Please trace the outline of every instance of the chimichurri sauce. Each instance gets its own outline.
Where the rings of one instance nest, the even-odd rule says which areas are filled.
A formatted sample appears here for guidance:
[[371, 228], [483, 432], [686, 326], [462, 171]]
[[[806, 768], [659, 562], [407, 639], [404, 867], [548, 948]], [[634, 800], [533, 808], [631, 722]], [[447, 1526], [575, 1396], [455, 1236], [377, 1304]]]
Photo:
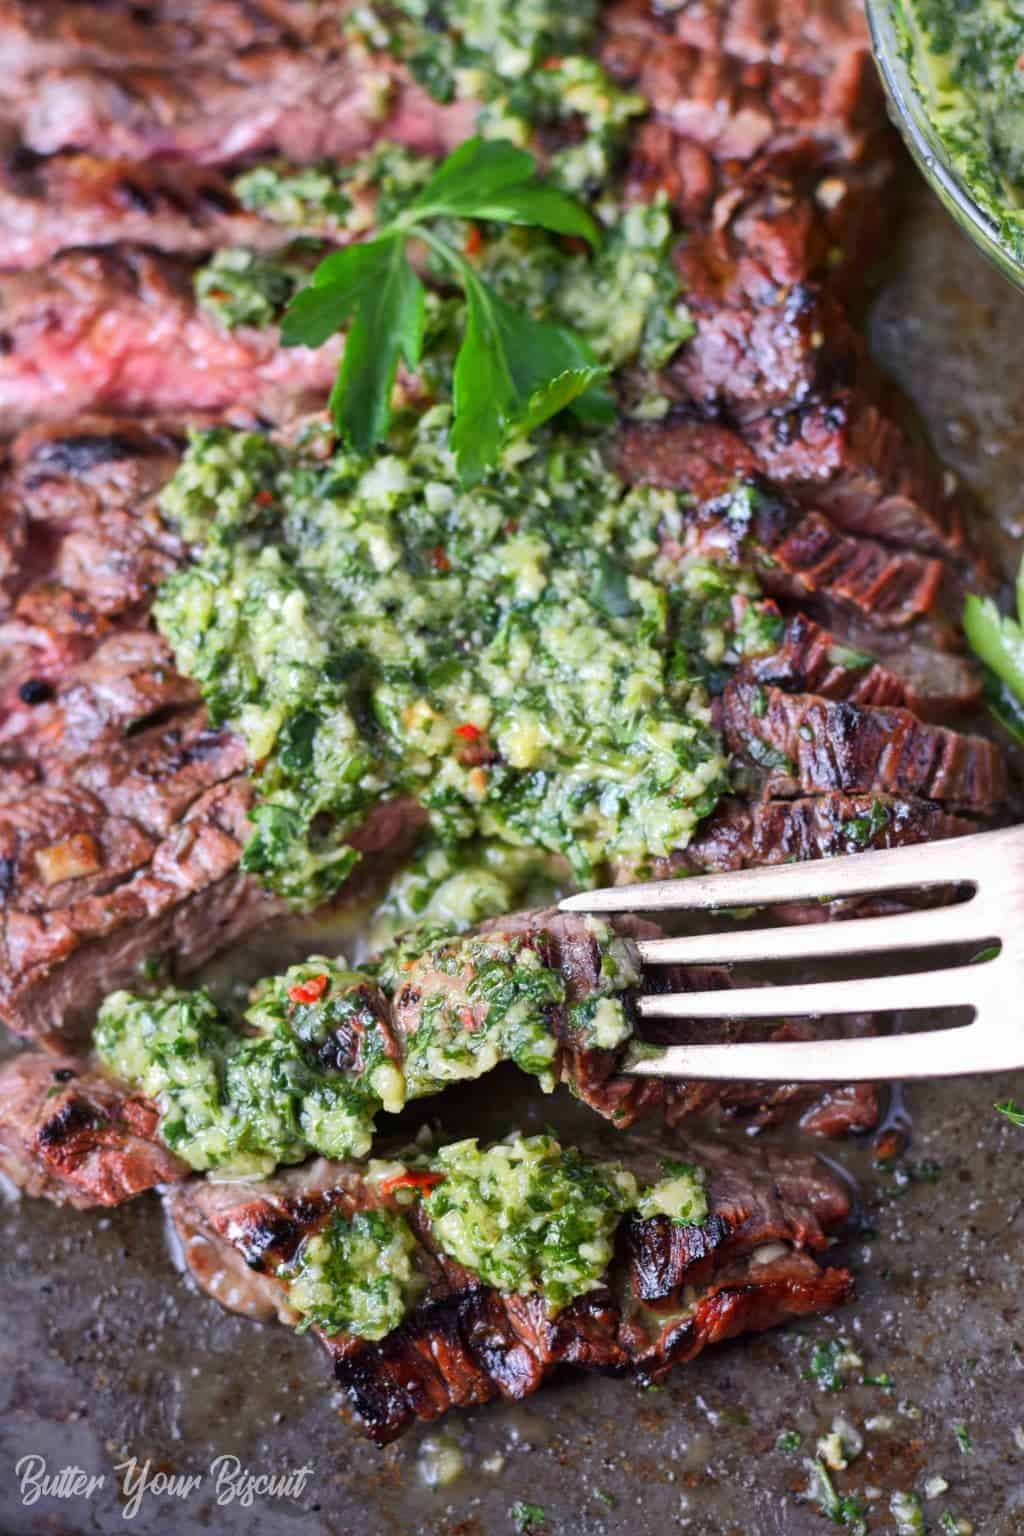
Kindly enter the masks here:
[[1005, 0], [906, 0], [904, 15], [908, 26], [916, 32], [924, 47], [909, 51], [934, 126], [979, 205], [994, 223], [1000, 239], [1018, 261], [1024, 261], [1024, 68], [1024, 9]]
[[335, 892], [358, 860], [350, 836], [376, 806], [399, 795], [413, 796], [426, 808], [434, 835], [448, 847], [481, 839], [558, 855], [578, 884], [593, 883], [613, 860], [639, 872], [653, 859], [683, 847], [727, 786], [727, 761], [711, 715], [704, 663], [725, 649], [724, 623], [734, 594], [756, 592], [755, 582], [727, 565], [678, 558], [686, 508], [676, 493], [624, 486], [606, 465], [599, 444], [585, 434], [544, 434], [514, 445], [479, 487], [461, 489], [447, 444], [448, 408], [442, 404], [410, 418], [371, 462], [340, 449], [316, 427], [295, 447], [227, 428], [196, 434], [162, 504], [195, 548], [195, 561], [164, 585], [154, 612], [183, 672], [197, 681], [214, 720], [230, 722], [246, 739], [260, 797], [244, 864], [299, 907], [313, 907]]

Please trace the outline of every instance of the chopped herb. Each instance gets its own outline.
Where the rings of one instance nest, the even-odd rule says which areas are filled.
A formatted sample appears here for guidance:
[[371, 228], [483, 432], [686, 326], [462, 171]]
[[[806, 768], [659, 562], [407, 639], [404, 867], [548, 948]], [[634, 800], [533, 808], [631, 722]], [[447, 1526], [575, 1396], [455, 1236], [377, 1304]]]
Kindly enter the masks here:
[[599, 1489], [595, 1491], [595, 1498], [608, 1508], [613, 1509], [617, 1507], [617, 1500], [613, 1495]]
[[511, 1508], [510, 1513], [515, 1529], [526, 1536], [547, 1524], [547, 1513], [542, 1506], [518, 1500]]
[[1016, 1126], [1024, 1126], [1024, 1110], [1012, 1098], [995, 1105], [995, 1109]]
[[966, 1425], [961, 1421], [954, 1421], [952, 1425], [953, 1434], [959, 1448], [961, 1455], [967, 1456], [973, 1453], [973, 1446]]
[[793, 1452], [800, 1449], [802, 1442], [802, 1436], [796, 1429], [790, 1429], [780, 1433], [776, 1441], [776, 1449], [783, 1452]]
[[836, 1524], [847, 1528], [857, 1536], [866, 1536], [867, 1528], [865, 1517], [867, 1512], [865, 1506], [853, 1495], [839, 1495], [827, 1469], [820, 1459], [806, 1459], [804, 1464], [809, 1476], [808, 1495], [816, 1499], [823, 1514]]
[[815, 1380], [822, 1389], [831, 1392], [837, 1392], [845, 1386], [851, 1369], [861, 1365], [861, 1360], [848, 1346], [836, 1340], [829, 1340], [814, 1346], [811, 1356], [808, 1378]]
[[967, 1524], [957, 1519], [949, 1510], [942, 1512], [939, 1521], [940, 1529], [948, 1536], [966, 1536], [971, 1529]]
[[475, 1271], [486, 1282], [510, 1293], [542, 1292], [552, 1315], [574, 1298], [598, 1286], [612, 1257], [614, 1234], [621, 1214], [636, 1205], [637, 1181], [617, 1164], [596, 1161], [546, 1135], [525, 1137], [518, 1133], [486, 1150], [472, 1139], [441, 1149], [433, 1163], [447, 1177], [423, 1198], [434, 1240], [453, 1258]]

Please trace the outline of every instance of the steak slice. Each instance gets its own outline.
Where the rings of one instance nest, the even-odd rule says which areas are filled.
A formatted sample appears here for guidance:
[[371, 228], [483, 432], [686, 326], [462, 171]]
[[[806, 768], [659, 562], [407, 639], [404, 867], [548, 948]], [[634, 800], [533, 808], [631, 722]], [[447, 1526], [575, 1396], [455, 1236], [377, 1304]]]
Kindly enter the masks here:
[[158, 69], [193, 66], [199, 59], [214, 59], [255, 47], [279, 44], [294, 47], [336, 38], [343, 7], [336, 3], [318, 6], [303, 0], [219, 0], [205, 4], [200, 0], [152, 0], [143, 7], [126, 0], [90, 0], [90, 4], [70, 3], [66, 0], [4, 0], [0, 7], [0, 46], [10, 78], [30, 76], [50, 68], [72, 66]]
[[844, 624], [842, 636], [830, 632], [801, 612], [787, 620], [780, 645], [770, 654], [746, 659], [739, 675], [790, 692], [818, 694], [833, 700], [845, 699], [858, 704], [906, 706], [923, 719], [940, 721], [951, 713], [973, 710], [981, 702], [982, 688], [979, 671], [972, 659], [919, 644], [907, 644], [903, 635], [881, 636], [865, 624], [861, 630]]
[[[412, 1214], [420, 1245], [417, 1260], [426, 1284], [425, 1295], [402, 1325], [377, 1343], [349, 1335], [321, 1336], [358, 1427], [382, 1445], [419, 1420], [434, 1420], [454, 1406], [529, 1395], [560, 1365], [631, 1368], [653, 1381], [712, 1342], [837, 1305], [853, 1293], [847, 1271], [821, 1268], [812, 1256], [846, 1220], [850, 1201], [837, 1179], [812, 1159], [780, 1156], [752, 1148], [696, 1147], [668, 1138], [658, 1144], [624, 1142], [620, 1155], [643, 1178], [657, 1177], [661, 1156], [707, 1159], [710, 1218], [701, 1228], [681, 1229], [662, 1218], [628, 1220], [620, 1230], [620, 1250], [604, 1286], [579, 1298], [551, 1320], [540, 1297], [500, 1294], [438, 1250], [422, 1208]], [[319, 1162], [263, 1185], [219, 1185], [199, 1179], [167, 1194], [167, 1206], [195, 1280], [222, 1303], [251, 1315], [295, 1321], [281, 1268], [335, 1208], [348, 1215], [382, 1198], [369, 1193], [358, 1166]]]
[[754, 867], [837, 856], [875, 848], [898, 847], [946, 837], [965, 835], [978, 829], [974, 823], [930, 802], [876, 794], [850, 795], [836, 791], [804, 798], [748, 801], [733, 796], [723, 801], [683, 857], [694, 871], [735, 871]]
[[819, 510], [803, 510], [762, 480], [753, 450], [736, 434], [719, 424], [677, 418], [656, 426], [629, 424], [619, 436], [616, 459], [620, 472], [630, 481], [680, 489], [697, 501], [686, 550], [722, 555], [738, 563], [751, 556], [762, 586], [770, 595], [798, 602], [829, 602], [829, 612], [848, 611], [867, 627], [901, 630], [917, 624], [941, 642], [952, 642], [947, 626], [936, 616], [947, 572], [941, 560], [894, 548], [878, 539], [840, 533]]
[[654, 115], [680, 136], [732, 161], [791, 162], [795, 151], [822, 165], [857, 161], [879, 131], [883, 105], [864, 18], [857, 7], [846, 7], [855, 15], [804, 28], [804, 5], [794, 5], [795, 16], [780, 18], [781, 5], [759, 10], [715, 2], [664, 11], [645, 0], [620, 0], [603, 11], [601, 60], [614, 78], [639, 90], [650, 101]]
[[279, 347], [276, 328], [227, 330], [195, 305], [188, 265], [138, 248], [67, 252], [39, 271], [0, 276], [0, 325], [7, 341], [0, 362], [0, 408], [13, 428], [34, 421], [65, 421], [90, 410], [132, 413], [177, 412], [188, 418], [238, 405], [271, 417], [321, 406], [340, 357], [340, 338], [319, 349]]
[[743, 681], [730, 682], [723, 696], [723, 727], [729, 749], [763, 772], [767, 794], [814, 794], [835, 790], [856, 794], [874, 791], [936, 801], [952, 809], [987, 817], [995, 812], [1006, 793], [1006, 768], [999, 749], [985, 738], [960, 734], [947, 728], [922, 723], [906, 708], [856, 705], [847, 701], [833, 702], [811, 694], [793, 694]]
[[183, 160], [202, 165], [221, 165], [259, 154], [276, 153], [301, 164], [323, 157], [350, 158], [383, 139], [431, 154], [443, 154], [471, 135], [477, 109], [474, 103], [439, 104], [413, 82], [403, 68], [384, 55], [368, 55], [361, 46], [345, 46], [343, 38], [334, 50], [270, 45], [199, 60], [185, 69], [109, 66], [48, 68], [27, 78], [11, 95], [6, 114], [29, 150], [45, 155], [72, 148], [105, 158], [131, 160]]
[[967, 553], [962, 509], [955, 479], [920, 443], [915, 442], [875, 404], [857, 390], [837, 389], [826, 402], [812, 402], [792, 410], [782, 409], [746, 425], [744, 434], [767, 478], [791, 491], [801, 502], [820, 508], [840, 526], [854, 532], [963, 561]]
[[31, 762], [40, 777], [51, 779], [89, 753], [98, 754], [117, 748], [124, 738], [167, 721], [200, 702], [197, 687], [175, 670], [173, 658], [164, 639], [152, 630], [119, 630], [101, 640], [95, 650], [52, 685], [39, 684], [35, 668], [37, 687], [21, 683], [0, 723], [0, 749]]
[[[121, 754], [85, 759], [64, 786], [36, 789], [23, 800], [0, 804], [0, 842], [13, 851], [0, 868], [8, 883], [0, 927], [0, 1018], [13, 1030], [52, 1050], [88, 1038], [99, 1002], [114, 989], [137, 986], [144, 966], [161, 965], [171, 979], [180, 979], [284, 910], [284, 906], [241, 869], [241, 854], [251, 830], [248, 815], [255, 792], [249, 779], [239, 776], [245, 754], [239, 738], [210, 730], [201, 712], [135, 737]], [[422, 830], [422, 812], [408, 801], [382, 803], [351, 839], [368, 857], [338, 899], [365, 900], [410, 851]], [[51, 804], [64, 811], [75, 831], [50, 846], [44, 818]], [[118, 842], [125, 820], [133, 822], [135, 843]], [[51, 869], [60, 879], [61, 891], [51, 891], [45, 884]], [[113, 868], [101, 863], [112, 846]], [[67, 790], [78, 790], [67, 810]]]
[[25, 1052], [0, 1066], [0, 1172], [28, 1194], [79, 1207], [113, 1206], [155, 1187], [184, 1178], [191, 1171], [156, 1139], [157, 1113], [152, 1103], [124, 1091], [77, 1060]]
[[[6, 518], [0, 546], [5, 574], [0, 618], [12, 614], [29, 623], [52, 622], [66, 631], [95, 629], [103, 619], [144, 617], [157, 586], [184, 558], [183, 544], [158, 515], [157, 496], [176, 468], [186, 439], [181, 425], [86, 416], [58, 426], [37, 426], [18, 435], [10, 446], [8, 470], [0, 481], [0, 506]], [[61, 619], [57, 589], [73, 597], [75, 612]]]
[[[116, 988], [137, 985], [144, 963], [164, 962], [174, 975], [183, 976], [281, 909], [238, 866], [247, 834], [251, 790], [246, 780], [230, 777], [197, 795], [185, 813], [154, 840], [153, 855], [133, 869], [121, 870], [125, 855], [119, 855], [111, 871], [98, 864], [113, 837], [107, 833], [108, 818], [122, 818], [94, 797], [88, 807], [92, 832], [78, 830], [74, 847], [85, 846], [88, 874], [68, 877], [69, 893], [66, 906], [17, 906], [8, 895], [0, 929], [0, 1016], [10, 1028], [52, 1049], [88, 1037], [99, 1001]], [[21, 808], [10, 802], [2, 807], [6, 841], [17, 837], [16, 849], [25, 856], [36, 852], [31, 835], [11, 826]], [[15, 889], [23, 883], [31, 889], [31, 868], [11, 871]], [[36, 831], [35, 844], [47, 834]], [[83, 895], [76, 889], [84, 877]]]
[[[578, 1100], [622, 1130], [641, 1119], [661, 1114], [673, 1125], [694, 1113], [751, 1119], [758, 1125], [775, 1124], [817, 1104], [825, 1090], [819, 1085], [771, 1085], [671, 1081], [632, 1075], [623, 1069], [628, 1061], [630, 1041], [606, 1049], [594, 1044], [585, 1030], [572, 1024], [573, 1008], [588, 998], [602, 996], [603, 950], [591, 920], [550, 908], [490, 919], [466, 936], [430, 946], [405, 972], [392, 1002], [395, 1034], [407, 1052], [422, 1027], [434, 1032], [439, 1018], [458, 1021], [458, 1028], [474, 1034], [486, 1028], [490, 1003], [469, 993], [469, 985], [483, 958], [472, 956], [468, 947], [475, 936], [532, 950], [544, 967], [556, 971], [566, 982], [564, 1003], [545, 1005], [544, 1022], [558, 1045], [551, 1072]], [[746, 1020], [705, 1022], [675, 1019], [670, 1024], [645, 1023], [643, 1037], [667, 1044], [701, 1044], [719, 1040], [792, 1039], [795, 1025]], [[721, 967], [659, 967], [644, 978], [644, 989], [677, 992], [728, 988], [729, 976]], [[874, 1087], [866, 1085], [850, 1099], [847, 1131], [875, 1125], [879, 1111]], [[653, 922], [626, 915], [611, 920], [614, 935], [627, 941], [661, 937], [662, 930]], [[634, 987], [619, 993], [627, 1023], [636, 1029]], [[674, 867], [691, 867], [684, 853]], [[835, 1134], [842, 1133], [834, 1116]], [[639, 976], [639, 959], [632, 960]]]
[[140, 164], [72, 153], [40, 157], [16, 144], [0, 154], [0, 269], [36, 268], [70, 247], [135, 243], [159, 250], [199, 256], [219, 246], [241, 245], [250, 249], [273, 250], [290, 241], [293, 231], [244, 210], [233, 192], [230, 180], [215, 169], [176, 163]]

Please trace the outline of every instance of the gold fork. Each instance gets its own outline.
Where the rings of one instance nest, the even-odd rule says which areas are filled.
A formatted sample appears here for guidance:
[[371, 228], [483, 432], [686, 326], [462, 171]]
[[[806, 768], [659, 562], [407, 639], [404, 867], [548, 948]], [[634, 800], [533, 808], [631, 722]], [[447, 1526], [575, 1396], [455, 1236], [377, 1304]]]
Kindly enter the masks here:
[[759, 960], [819, 960], [971, 945], [976, 951], [966, 961], [939, 955], [940, 968], [838, 981], [640, 996], [639, 1011], [645, 1017], [692, 1019], [774, 1018], [957, 1008], [971, 1008], [973, 1021], [962, 1026], [870, 1038], [669, 1046], [656, 1055], [647, 1047], [627, 1069], [636, 1074], [672, 1077], [800, 1082], [947, 1077], [1024, 1068], [1024, 826], [900, 849], [854, 854], [817, 861], [610, 888], [571, 896], [561, 903], [562, 910], [587, 913], [711, 911], [956, 886], [969, 888], [968, 898], [955, 904], [858, 919], [640, 941], [639, 948], [645, 965], [728, 963]]

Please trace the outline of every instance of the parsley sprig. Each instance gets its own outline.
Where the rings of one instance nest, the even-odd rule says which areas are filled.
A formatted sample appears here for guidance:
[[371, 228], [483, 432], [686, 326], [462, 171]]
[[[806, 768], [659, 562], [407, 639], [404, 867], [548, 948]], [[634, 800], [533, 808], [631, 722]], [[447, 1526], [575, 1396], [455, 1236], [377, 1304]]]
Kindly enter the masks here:
[[504, 300], [437, 224], [445, 220], [480, 220], [536, 227], [598, 245], [599, 231], [590, 214], [569, 196], [538, 178], [534, 157], [506, 140], [468, 139], [444, 161], [415, 198], [369, 240], [334, 252], [315, 268], [308, 286], [294, 297], [282, 319], [283, 344], [318, 347], [347, 324], [350, 328], [329, 405], [339, 433], [364, 455], [387, 436], [391, 413], [390, 401], [400, 361], [415, 370], [423, 353], [425, 289], [409, 259], [409, 242], [421, 241], [463, 288], [467, 325], [453, 365], [454, 418], [450, 440], [461, 480], [469, 484], [479, 479], [512, 435], [526, 434], [566, 407], [584, 421], [606, 421], [612, 404], [601, 384], [609, 370], [598, 363], [586, 342], [569, 328], [538, 320]]

